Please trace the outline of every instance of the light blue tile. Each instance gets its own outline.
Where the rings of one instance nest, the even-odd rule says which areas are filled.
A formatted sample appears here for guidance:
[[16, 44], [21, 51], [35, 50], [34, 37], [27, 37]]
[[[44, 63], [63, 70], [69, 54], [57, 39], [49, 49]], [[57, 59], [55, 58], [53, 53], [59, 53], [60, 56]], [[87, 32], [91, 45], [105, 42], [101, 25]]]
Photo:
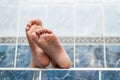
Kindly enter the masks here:
[[48, 0], [48, 2], [55, 3], [71, 3], [76, 1], [74, 0]]
[[15, 50], [15, 46], [13, 45], [0, 45], [0, 67], [13, 67], [14, 66], [14, 62]]
[[103, 46], [101, 45], [76, 45], [76, 67], [103, 67], [104, 66], [103, 57]]
[[34, 18], [38, 18], [42, 20], [43, 24], [43, 26], [46, 26], [46, 20], [47, 22], [46, 17], [46, 7], [44, 6], [38, 6], [40, 7], [34, 6], [24, 6], [26, 7], [21, 7], [21, 14], [20, 21], [19, 32], [19, 36], [25, 36], [25, 31], [26, 25], [28, 22], [29, 21]]
[[20, 71], [16, 70], [8, 70], [4, 71], [6, 70], [1, 70], [0, 73], [0, 80], [38, 80], [38, 76], [36, 75], [38, 75], [38, 71], [29, 71], [25, 70], [27, 71], [19, 70]]
[[73, 22], [74, 18], [73, 20], [74, 16], [73, 18], [73, 7], [71, 6], [48, 6], [48, 26], [47, 27], [52, 30], [54, 30], [52, 31], [56, 33], [56, 35], [61, 36], [73, 36], [74, 35]]
[[102, 79], [100, 80], [120, 80], [120, 71], [102, 71]]
[[76, 30], [76, 34], [74, 35], [79, 36], [90, 36], [88, 35], [92, 36], [90, 35], [95, 36], [102, 36], [103, 34], [102, 19], [102, 11], [101, 6], [97, 6], [93, 5], [95, 6], [85, 5], [80, 5], [82, 6], [77, 6], [76, 11], [77, 11], [76, 14], [76, 20], [77, 18], [76, 26], [77, 24]]
[[74, 46], [72, 45], [65, 45], [63, 46], [65, 50], [70, 58], [72, 63], [71, 67], [75, 66], [74, 65]]
[[118, 4], [119, 5], [115, 4], [111, 4], [107, 5], [106, 3], [105, 8], [105, 12], [104, 10], [105, 14], [105, 25], [106, 29], [105, 27], [106, 33], [106, 35], [110, 35], [119, 36], [120, 34], [120, 30], [119, 32], [120, 28], [120, 12], [119, 8], [120, 10], [120, 5]]
[[114, 67], [118, 68], [116, 67], [120, 68], [120, 45], [107, 45], [106, 48], [106, 57], [107, 67], [111, 67], [116, 68]]
[[116, 3], [120, 2], [120, 0], [105, 0], [103, 1], [108, 3], [110, 2], [114, 3], [112, 2], [118, 2]]
[[18, 5], [19, 0], [0, 0], [0, 5], [7, 5], [5, 6], [10, 5]]
[[25, 3], [30, 4], [37, 4], [46, 3], [48, 1], [46, 0], [21, 0], [22, 5], [23, 4], [27, 4]]
[[29, 46], [25, 45], [18, 45], [18, 49], [17, 62], [17, 67], [29, 67], [29, 65], [31, 58], [31, 52]]
[[58, 70], [54, 71], [50, 70], [52, 71], [43, 71], [42, 74], [42, 80], [98, 80], [98, 71], [72, 71], [64, 70], [66, 71], [62, 70], [56, 71]]
[[76, 0], [76, 2], [85, 3], [99, 3], [103, 1], [101, 0]]
[[18, 15], [18, 8], [16, 7], [0, 7], [0, 36], [16, 36], [17, 31], [17, 27]]

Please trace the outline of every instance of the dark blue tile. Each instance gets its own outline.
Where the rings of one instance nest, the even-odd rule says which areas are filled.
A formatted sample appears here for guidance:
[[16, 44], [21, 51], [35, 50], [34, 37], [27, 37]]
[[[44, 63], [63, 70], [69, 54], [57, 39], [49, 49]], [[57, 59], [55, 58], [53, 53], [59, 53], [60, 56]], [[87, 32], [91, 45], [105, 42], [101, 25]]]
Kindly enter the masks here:
[[74, 46], [72, 45], [65, 45], [63, 46], [65, 50], [70, 58], [72, 63], [71, 66], [72, 68], [74, 65]]
[[104, 65], [104, 63], [103, 60], [104, 62], [103, 57], [103, 46], [101, 45], [76, 45], [76, 67], [103, 67]]
[[120, 71], [102, 71], [102, 80], [120, 80]]
[[42, 80], [98, 80], [98, 71], [75, 71], [61, 70], [56, 70], [52, 71], [43, 71], [42, 74]]
[[34, 80], [32, 79], [37, 80], [38, 76], [36, 75], [38, 75], [38, 71], [22, 71], [24, 70], [19, 71], [15, 70], [16, 71], [11, 70], [3, 71], [4, 70], [0, 71], [0, 80]]
[[31, 53], [30, 49], [28, 45], [18, 45], [18, 50], [17, 63], [17, 67], [28, 67], [30, 62], [31, 57]]
[[107, 46], [106, 47], [106, 59], [107, 67], [119, 67], [120, 69], [120, 45], [109, 45]]
[[15, 46], [13, 45], [0, 45], [0, 67], [13, 67], [14, 66], [14, 62], [15, 50]]

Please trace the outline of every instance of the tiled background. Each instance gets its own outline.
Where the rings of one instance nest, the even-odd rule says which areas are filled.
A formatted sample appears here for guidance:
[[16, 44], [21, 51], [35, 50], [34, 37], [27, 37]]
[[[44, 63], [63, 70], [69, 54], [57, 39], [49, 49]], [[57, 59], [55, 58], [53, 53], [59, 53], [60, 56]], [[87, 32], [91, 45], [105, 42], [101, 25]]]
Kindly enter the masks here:
[[[119, 11], [120, 5], [120, 0], [10, 0], [1, 0], [0, 3], [0, 69], [13, 68], [25, 68], [29, 67], [30, 57], [31, 57], [29, 48], [25, 35], [25, 28], [26, 24], [30, 19], [35, 18], [40, 18], [43, 22], [43, 26], [51, 29], [59, 38], [63, 46], [70, 57], [72, 62], [71, 68], [75, 69], [78, 68], [120, 68], [120, 26], [120, 9]], [[120, 75], [120, 69], [116, 71], [98, 71], [100, 70], [92, 71], [81, 71], [77, 70], [63, 71], [52, 70], [40, 71], [17, 71], [5, 70], [0, 71], [0, 79], [4, 80], [19, 80], [20, 76], [22, 80], [76, 80], [119, 80]], [[28, 76], [28, 78], [24, 76], [24, 75]], [[32, 75], [30, 76], [30, 78], [28, 74]], [[15, 77], [10, 77], [10, 76], [14, 76]], [[63, 73], [64, 71], [64, 74], [60, 74]], [[20, 74], [19, 76], [17, 75]]]

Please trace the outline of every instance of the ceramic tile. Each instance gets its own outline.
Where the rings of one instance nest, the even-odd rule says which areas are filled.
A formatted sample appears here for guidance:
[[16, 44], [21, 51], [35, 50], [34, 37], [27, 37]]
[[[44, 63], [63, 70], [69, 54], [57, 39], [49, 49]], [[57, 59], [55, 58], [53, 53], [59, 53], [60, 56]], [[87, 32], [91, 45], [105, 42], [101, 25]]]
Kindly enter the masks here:
[[48, 0], [48, 2], [50, 2], [55, 3], [53, 2], [58, 3], [71, 3], [76, 1], [74, 0]]
[[15, 50], [15, 46], [13, 45], [0, 45], [0, 67], [13, 67], [14, 66], [14, 62]]
[[107, 67], [111, 67], [115, 68], [116, 67], [120, 68], [120, 45], [106, 45], [106, 57]]
[[54, 71], [50, 70], [52, 71], [43, 71], [42, 74], [42, 80], [98, 80], [98, 71], [70, 71], [64, 70], [66, 71], [62, 70], [56, 71], [58, 70]]
[[114, 3], [112, 2], [118, 2], [116, 3], [120, 2], [120, 0], [105, 0], [103, 1], [108, 3], [110, 2]]
[[57, 5], [53, 6], [51, 5], [49, 6], [48, 7], [48, 26], [47, 27], [53, 31], [56, 35], [61, 36], [73, 36], [74, 35], [73, 22], [73, 7], [71, 6], [55, 6]]
[[38, 6], [40, 7], [34, 6], [24, 6], [26, 7], [21, 7], [21, 14], [20, 21], [19, 32], [19, 36], [25, 36], [25, 31], [26, 25], [28, 22], [29, 21], [32, 19], [37, 18], [41, 19], [43, 23], [43, 26], [46, 26], [46, 7], [44, 6]]
[[105, 7], [104, 11], [105, 10], [104, 12], [106, 13], [104, 13], [105, 17], [105, 27], [106, 35], [109, 36], [119, 36], [120, 34], [120, 30], [119, 32], [120, 26], [119, 28], [120, 24], [120, 9], [119, 11], [120, 5], [118, 4], [106, 4]]
[[18, 18], [17, 20], [18, 16], [18, 8], [16, 7], [0, 7], [0, 19], [1, 17], [0, 22], [0, 29], [1, 27], [0, 32], [0, 36], [16, 36], [17, 30], [17, 24]]
[[76, 45], [76, 67], [103, 67], [104, 66], [103, 57], [103, 46], [101, 45]]
[[85, 3], [99, 3], [103, 1], [101, 0], [76, 0], [76, 2]]
[[102, 11], [101, 6], [95, 6], [85, 5], [81, 5], [80, 7], [80, 5], [76, 7], [76, 12], [77, 10], [76, 15], [76, 21], [77, 19], [76, 24], [76, 34], [74, 35], [79, 36], [102, 36], [103, 34], [102, 19]]
[[120, 71], [102, 71], [102, 79], [100, 80], [120, 80]]
[[29, 71], [25, 70], [27, 71], [19, 70], [20, 71], [16, 70], [8, 70], [4, 71], [6, 70], [1, 70], [0, 73], [0, 80], [38, 80], [38, 76], [36, 75], [38, 75], [38, 71]]
[[0, 5], [18, 5], [19, 0], [10, 0], [12, 1], [8, 0], [1, 0], [0, 3]]
[[23, 4], [27, 4], [25, 3], [30, 4], [42, 4], [47, 2], [47, 0], [21, 0], [22, 5]]
[[31, 52], [29, 46], [25, 45], [18, 45], [18, 49], [17, 62], [17, 67], [29, 67], [29, 65], [31, 57]]

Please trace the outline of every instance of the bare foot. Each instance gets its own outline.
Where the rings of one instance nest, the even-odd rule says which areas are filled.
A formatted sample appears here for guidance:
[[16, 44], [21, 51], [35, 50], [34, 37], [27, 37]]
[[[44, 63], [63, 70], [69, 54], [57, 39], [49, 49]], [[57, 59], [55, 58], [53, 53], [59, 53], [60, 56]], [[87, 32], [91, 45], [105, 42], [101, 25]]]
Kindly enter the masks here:
[[30, 21], [29, 21], [26, 28], [26, 34], [29, 44], [32, 54], [32, 56], [30, 64], [31, 67], [37, 67], [44, 68], [49, 65], [50, 61], [49, 57], [48, 57], [44, 51], [33, 41], [31, 37], [32, 37], [32, 33], [36, 31], [37, 29], [42, 28], [41, 25], [42, 27], [42, 22], [38, 19], [34, 19]]
[[47, 29], [43, 28], [40, 29], [36, 31], [37, 32], [32, 33], [32, 38], [38, 45], [38, 46], [42, 48], [42, 50], [46, 52], [46, 54], [48, 54], [53, 62], [54, 63], [56, 63], [59, 69], [60, 68], [70, 68], [71, 62], [69, 57], [61, 45], [55, 34], [51, 31]]

